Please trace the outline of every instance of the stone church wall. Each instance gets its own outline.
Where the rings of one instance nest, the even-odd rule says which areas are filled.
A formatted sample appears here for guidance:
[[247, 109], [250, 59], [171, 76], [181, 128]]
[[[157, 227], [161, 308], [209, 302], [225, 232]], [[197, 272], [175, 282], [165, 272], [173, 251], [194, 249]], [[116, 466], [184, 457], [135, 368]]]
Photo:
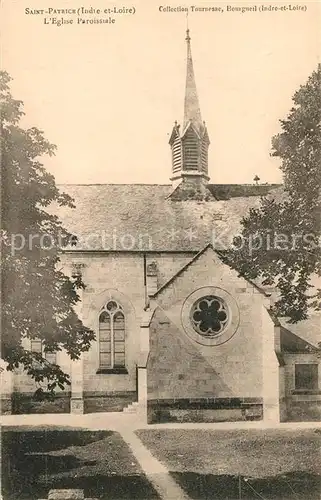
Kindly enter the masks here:
[[[101, 411], [121, 411], [123, 407], [136, 399], [136, 365], [139, 353], [139, 347], [138, 343], [140, 322], [145, 304], [144, 275], [144, 262], [142, 253], [115, 253], [80, 254], [63, 254], [62, 259], [65, 274], [70, 274], [74, 264], [78, 264], [81, 270], [86, 287], [81, 308], [81, 313], [84, 323], [98, 334], [98, 321], [99, 309], [103, 306], [105, 301], [112, 297], [120, 301], [125, 309], [126, 317], [126, 363], [128, 374], [98, 374], [99, 362], [98, 342], [93, 342], [89, 352], [84, 354], [83, 373], [83, 386], [86, 412]], [[64, 391], [58, 389], [55, 401], [35, 401], [33, 395], [37, 387], [33, 380], [21, 370], [17, 370], [14, 375], [13, 394], [13, 408], [15, 413], [37, 413], [70, 412], [70, 390], [67, 386]], [[157, 287], [161, 286], [175, 273], [192, 258], [193, 253], [181, 253], [151, 253], [147, 255], [147, 266], [152, 263], [156, 263], [157, 275]], [[61, 352], [57, 354], [57, 362], [67, 373], [71, 373], [71, 361], [65, 353]]]
[[[193, 404], [193, 399], [197, 407], [197, 400], [215, 406], [220, 398], [223, 410], [225, 404], [238, 407], [238, 414], [232, 417], [239, 420], [241, 403], [250, 402], [261, 406], [263, 397], [262, 358], [262, 312], [263, 298], [256, 288], [248, 283], [221, 262], [211, 248], [194, 262], [155, 297], [154, 305], [159, 307], [163, 312], [163, 318], [156, 314], [152, 324], [152, 331], [150, 361], [148, 367], [148, 388], [150, 405], [161, 406], [170, 402], [177, 406], [180, 398], [183, 406], [189, 401], [189, 405]], [[190, 338], [183, 325], [189, 320], [184, 317], [184, 304], [187, 298], [196, 292], [208, 294], [212, 288], [219, 294], [220, 289], [232, 297], [237, 307], [239, 317], [235, 326], [235, 333], [225, 342], [220, 345], [204, 345]]]
[[[70, 387], [66, 385], [64, 391], [57, 387], [56, 391], [56, 395], [54, 399], [39, 399], [35, 397], [35, 392], [39, 387], [31, 377], [26, 374], [27, 373], [20, 367], [13, 372], [12, 382], [13, 380], [12, 408], [12, 412], [17, 414], [30, 413], [69, 413], [70, 409]], [[71, 371], [71, 360], [65, 351], [59, 351], [56, 355], [56, 362], [60, 365], [64, 372], [70, 375]], [[30, 341], [25, 339], [23, 344], [26, 349], [30, 349]], [[42, 384], [43, 389], [47, 388]]]
[[295, 387], [295, 364], [318, 364], [318, 387], [321, 388], [321, 361], [317, 354], [309, 353], [285, 353], [284, 358], [285, 364], [284, 368], [285, 376], [285, 398], [287, 410], [287, 419], [297, 421], [320, 421], [321, 417], [321, 389], [296, 391]]
[[[221, 398], [220, 418], [224, 419], [225, 403], [235, 407], [229, 418], [239, 419], [241, 412], [240, 401], [245, 399], [260, 404], [262, 397], [262, 375], [261, 316], [262, 296], [255, 288], [241, 279], [218, 259], [215, 252], [206, 252], [164, 289], [156, 299], [167, 318], [163, 324], [154, 325], [155, 334], [163, 334], [164, 348], [154, 374], [157, 387], [150, 395], [150, 399], [166, 400], [175, 397], [187, 399]], [[99, 346], [97, 341], [93, 342], [89, 352], [84, 354], [83, 371], [83, 392], [86, 412], [105, 411], [121, 411], [123, 407], [136, 399], [137, 382], [136, 367], [139, 356], [139, 329], [145, 304], [144, 273], [143, 255], [139, 253], [102, 253], [82, 254], [77, 252], [63, 255], [64, 272], [70, 273], [74, 264], [80, 265], [86, 288], [83, 293], [83, 298], [80, 312], [85, 325], [94, 329], [98, 337], [98, 319], [100, 310], [111, 297], [123, 304], [126, 320], [126, 362], [127, 374], [99, 373]], [[234, 297], [239, 313], [239, 321], [236, 332], [228, 342], [219, 346], [205, 346], [194, 342], [187, 336], [181, 323], [181, 311], [184, 301], [193, 291], [206, 286], [221, 287]], [[147, 268], [152, 262], [157, 271], [157, 287], [162, 286], [185, 265], [190, 261], [193, 255], [189, 253], [148, 253], [147, 258]], [[27, 375], [16, 374], [15, 391], [29, 397], [35, 387]], [[65, 393], [57, 394], [56, 411], [69, 411], [69, 389]], [[64, 368], [70, 373], [70, 359], [59, 356]], [[213, 387], [214, 373], [220, 380], [218, 395]], [[183, 342], [185, 351], [193, 354], [186, 360], [179, 342]], [[177, 341], [175, 350], [169, 340], [175, 337]], [[166, 353], [171, 352], [175, 359], [169, 360]], [[177, 373], [174, 385], [173, 365]], [[178, 408], [181, 413], [185, 408]]]

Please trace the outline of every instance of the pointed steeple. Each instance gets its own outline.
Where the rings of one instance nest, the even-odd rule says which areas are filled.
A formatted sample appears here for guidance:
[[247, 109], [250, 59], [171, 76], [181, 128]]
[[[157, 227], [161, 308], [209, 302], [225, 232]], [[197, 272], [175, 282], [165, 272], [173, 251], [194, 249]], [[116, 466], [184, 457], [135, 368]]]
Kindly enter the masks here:
[[188, 183], [190, 190], [199, 192], [207, 183], [209, 179], [208, 174], [208, 149], [210, 142], [205, 124], [202, 120], [196, 86], [191, 49], [191, 41], [189, 29], [187, 27], [186, 36], [187, 47], [186, 76], [186, 80], [184, 104], [184, 112], [183, 127], [181, 127], [175, 122], [169, 142], [172, 150], [172, 179], [174, 186], [182, 182]]
[[186, 84], [185, 89], [184, 112], [184, 118], [183, 123], [184, 129], [190, 120], [198, 130], [203, 124], [202, 120], [197, 91], [194, 72], [192, 56], [190, 32], [188, 28], [186, 32], [187, 52], [187, 61]]

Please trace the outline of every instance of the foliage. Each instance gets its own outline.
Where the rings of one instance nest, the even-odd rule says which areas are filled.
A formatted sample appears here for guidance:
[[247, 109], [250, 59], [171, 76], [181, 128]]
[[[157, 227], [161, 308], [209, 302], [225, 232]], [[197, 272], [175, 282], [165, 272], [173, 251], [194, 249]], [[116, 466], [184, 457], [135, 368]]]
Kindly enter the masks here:
[[[56, 148], [44, 138], [43, 132], [34, 127], [25, 130], [18, 125], [23, 115], [23, 103], [12, 98], [9, 87], [10, 77], [7, 72], [0, 72], [1, 125], [1, 194], [2, 214], [1, 237], [2, 243], [1, 282], [2, 302], [2, 325], [1, 356], [8, 364], [7, 369], [11, 370], [21, 365], [34, 380], [42, 386], [42, 382], [46, 384], [49, 391], [54, 391], [57, 386], [63, 388], [65, 384], [69, 384], [69, 376], [62, 371], [60, 367], [47, 361], [45, 353], [65, 349], [72, 359], [77, 359], [83, 351], [88, 350], [95, 334], [83, 325], [76, 313], [75, 308], [80, 299], [78, 292], [85, 287], [80, 276], [68, 277], [59, 268], [59, 247], [67, 242], [75, 243], [75, 238], [64, 229], [57, 216], [47, 212], [46, 207], [53, 203], [63, 206], [73, 207], [72, 198], [58, 190], [53, 176], [46, 171], [40, 159], [43, 155], [53, 156]], [[41, 339], [43, 343], [43, 354], [31, 352], [26, 346], [31, 339]]]
[[282, 131], [272, 139], [272, 155], [281, 159], [281, 168], [284, 179], [284, 193], [262, 198], [259, 209], [252, 209], [242, 222], [242, 234], [228, 255], [228, 262], [246, 278], [253, 279], [261, 279], [264, 285], [277, 285], [279, 294], [273, 310], [278, 315], [287, 316], [292, 323], [307, 318], [310, 310], [319, 307], [320, 290], [311, 286], [311, 277], [320, 276], [321, 272], [320, 259], [320, 225], [321, 205], [320, 201], [321, 171], [321, 64], [306, 82], [293, 96], [293, 106], [287, 118], [280, 122]]

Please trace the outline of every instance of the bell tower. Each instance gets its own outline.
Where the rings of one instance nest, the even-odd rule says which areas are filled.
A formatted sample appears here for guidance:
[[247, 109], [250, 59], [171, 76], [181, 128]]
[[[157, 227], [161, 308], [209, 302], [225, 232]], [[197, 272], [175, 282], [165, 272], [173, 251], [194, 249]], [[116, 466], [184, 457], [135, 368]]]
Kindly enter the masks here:
[[187, 53], [185, 97], [184, 100], [184, 115], [182, 128], [177, 122], [175, 122], [169, 142], [172, 152], [172, 180], [174, 188], [182, 182], [198, 189], [204, 188], [209, 180], [208, 173], [208, 148], [210, 143], [205, 122], [202, 120], [194, 74], [191, 46], [191, 41], [189, 29], [186, 32]]

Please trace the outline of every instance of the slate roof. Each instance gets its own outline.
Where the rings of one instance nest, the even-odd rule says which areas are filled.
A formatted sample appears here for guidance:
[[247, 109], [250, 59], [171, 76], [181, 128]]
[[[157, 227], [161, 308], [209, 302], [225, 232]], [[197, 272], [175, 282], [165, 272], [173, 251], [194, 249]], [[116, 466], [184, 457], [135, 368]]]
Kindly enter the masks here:
[[60, 207], [51, 207], [50, 211], [58, 215], [65, 228], [78, 237], [77, 245], [69, 248], [74, 250], [111, 251], [199, 251], [211, 242], [216, 249], [224, 250], [239, 231], [241, 218], [247, 214], [249, 209], [259, 204], [260, 196], [270, 193], [278, 193], [282, 188], [277, 185], [208, 185], [216, 199], [212, 201], [172, 201], [169, 197], [173, 190], [172, 185], [124, 184], [95, 184], [93, 185], [60, 185], [59, 188], [70, 195], [74, 199], [76, 208]]
[[[303, 344], [297, 341], [298, 337], [303, 340], [306, 344], [314, 347], [318, 347], [318, 345], [321, 341], [321, 315], [316, 313], [315, 314], [311, 313], [311, 316], [307, 319], [294, 324], [289, 324], [285, 318], [277, 318], [281, 326], [281, 343], [283, 343], [282, 348], [285, 352], [295, 352], [295, 348], [300, 350]], [[293, 335], [291, 339], [291, 334]]]

